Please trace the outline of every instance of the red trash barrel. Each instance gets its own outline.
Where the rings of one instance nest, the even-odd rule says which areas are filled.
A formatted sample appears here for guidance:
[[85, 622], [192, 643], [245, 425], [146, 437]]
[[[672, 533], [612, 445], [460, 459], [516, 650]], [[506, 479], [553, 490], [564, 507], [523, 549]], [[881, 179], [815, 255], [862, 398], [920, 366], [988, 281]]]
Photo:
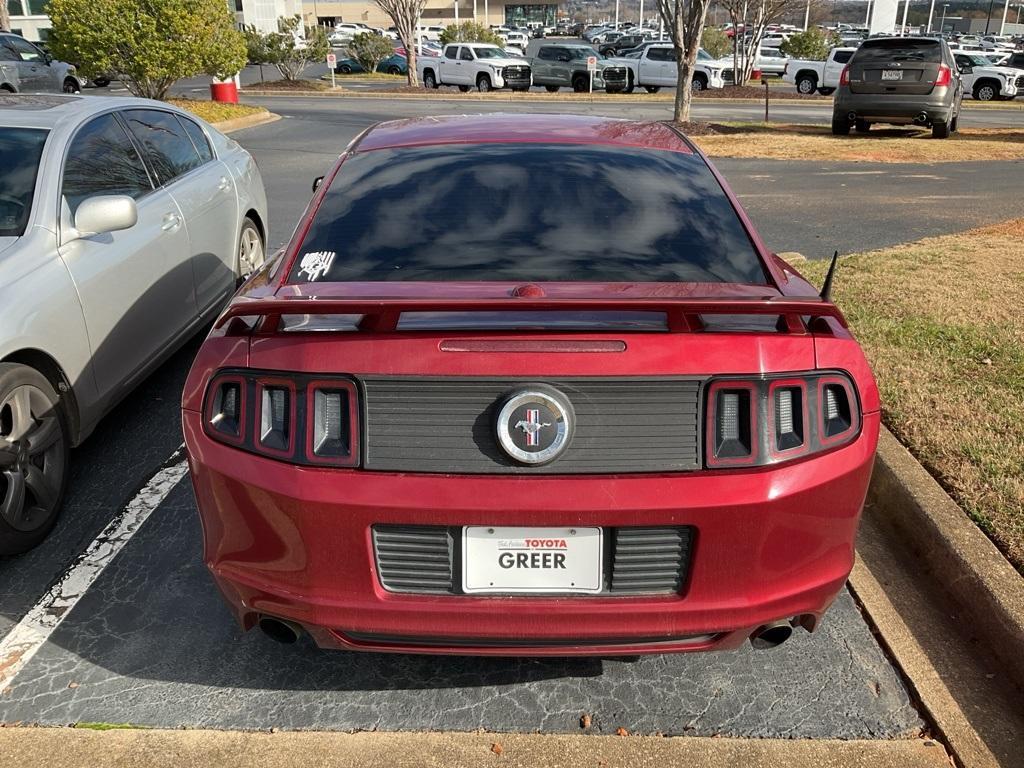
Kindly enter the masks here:
[[233, 79], [226, 82], [213, 82], [210, 86], [211, 97], [213, 101], [229, 103], [238, 103], [238, 92], [236, 84]]

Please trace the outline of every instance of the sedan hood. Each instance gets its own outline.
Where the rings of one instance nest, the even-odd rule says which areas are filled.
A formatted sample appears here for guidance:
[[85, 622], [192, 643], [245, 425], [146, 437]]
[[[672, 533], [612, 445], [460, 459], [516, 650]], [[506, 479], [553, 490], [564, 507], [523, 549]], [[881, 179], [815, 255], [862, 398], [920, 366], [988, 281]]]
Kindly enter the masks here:
[[0, 257], [2, 257], [5, 252], [16, 244], [19, 238], [11, 236], [0, 236]]

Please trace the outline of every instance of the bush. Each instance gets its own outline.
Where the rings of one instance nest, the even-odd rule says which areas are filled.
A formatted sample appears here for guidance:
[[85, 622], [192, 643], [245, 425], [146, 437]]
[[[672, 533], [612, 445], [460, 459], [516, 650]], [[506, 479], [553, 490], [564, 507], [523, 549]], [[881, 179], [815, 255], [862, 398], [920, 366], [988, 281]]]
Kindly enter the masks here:
[[281, 17], [278, 21], [279, 32], [267, 35], [267, 60], [276, 66], [285, 80], [296, 81], [311, 62], [324, 60], [331, 49], [325, 30], [319, 26], [305, 28], [305, 39], [298, 34], [301, 23], [301, 17], [297, 15], [293, 17]]
[[348, 47], [349, 52], [360, 64], [367, 73], [376, 72], [377, 66], [383, 61], [391, 56], [394, 52], [391, 42], [379, 34], [371, 33], [361, 33], [355, 35]]
[[502, 46], [503, 42], [501, 38], [487, 27], [475, 22], [469, 21], [447, 26], [440, 35], [440, 42], [444, 45], [461, 42], [472, 42], [492, 44]]
[[47, 7], [53, 26], [52, 52], [58, 58], [76, 63], [82, 76], [93, 78], [116, 73], [134, 95], [162, 100], [171, 85], [178, 79], [204, 74], [220, 78], [231, 77], [244, 67], [246, 60], [246, 44], [242, 34], [234, 28], [234, 19], [223, 0], [163, 0], [141, 4], [138, 0], [50, 0]]
[[732, 52], [732, 44], [730, 39], [722, 30], [712, 27], [706, 27], [702, 35], [702, 46], [714, 59], [720, 59], [728, 54]]
[[806, 31], [795, 34], [779, 46], [779, 50], [783, 55], [800, 59], [823, 61], [827, 58], [830, 48], [837, 43], [835, 36], [817, 28], [812, 28]]

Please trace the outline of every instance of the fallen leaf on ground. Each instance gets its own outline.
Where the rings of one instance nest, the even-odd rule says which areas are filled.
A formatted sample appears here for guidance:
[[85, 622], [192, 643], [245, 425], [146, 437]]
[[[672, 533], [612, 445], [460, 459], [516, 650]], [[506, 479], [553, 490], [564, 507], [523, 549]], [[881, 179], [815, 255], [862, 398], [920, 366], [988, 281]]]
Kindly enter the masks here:
[[580, 727], [584, 729], [590, 728], [591, 724], [591, 717], [588, 713], [583, 713], [580, 719]]
[[496, 742], [491, 745], [491, 751], [495, 754], [500, 756], [503, 752], [503, 746], [499, 743]]
[[628, 730], [625, 728], [620, 726], [616, 730], [616, 735], [621, 736], [628, 736], [629, 734]]

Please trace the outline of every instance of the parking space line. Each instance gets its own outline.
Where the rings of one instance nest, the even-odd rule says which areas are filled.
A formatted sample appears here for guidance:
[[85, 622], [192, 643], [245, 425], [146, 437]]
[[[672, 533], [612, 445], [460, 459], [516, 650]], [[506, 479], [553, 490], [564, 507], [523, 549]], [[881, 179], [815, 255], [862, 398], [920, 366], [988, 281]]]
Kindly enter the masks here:
[[182, 444], [97, 536], [83, 553], [21, 620], [0, 643], [0, 691], [5, 690], [60, 625], [81, 598], [147, 519], [188, 472]]

